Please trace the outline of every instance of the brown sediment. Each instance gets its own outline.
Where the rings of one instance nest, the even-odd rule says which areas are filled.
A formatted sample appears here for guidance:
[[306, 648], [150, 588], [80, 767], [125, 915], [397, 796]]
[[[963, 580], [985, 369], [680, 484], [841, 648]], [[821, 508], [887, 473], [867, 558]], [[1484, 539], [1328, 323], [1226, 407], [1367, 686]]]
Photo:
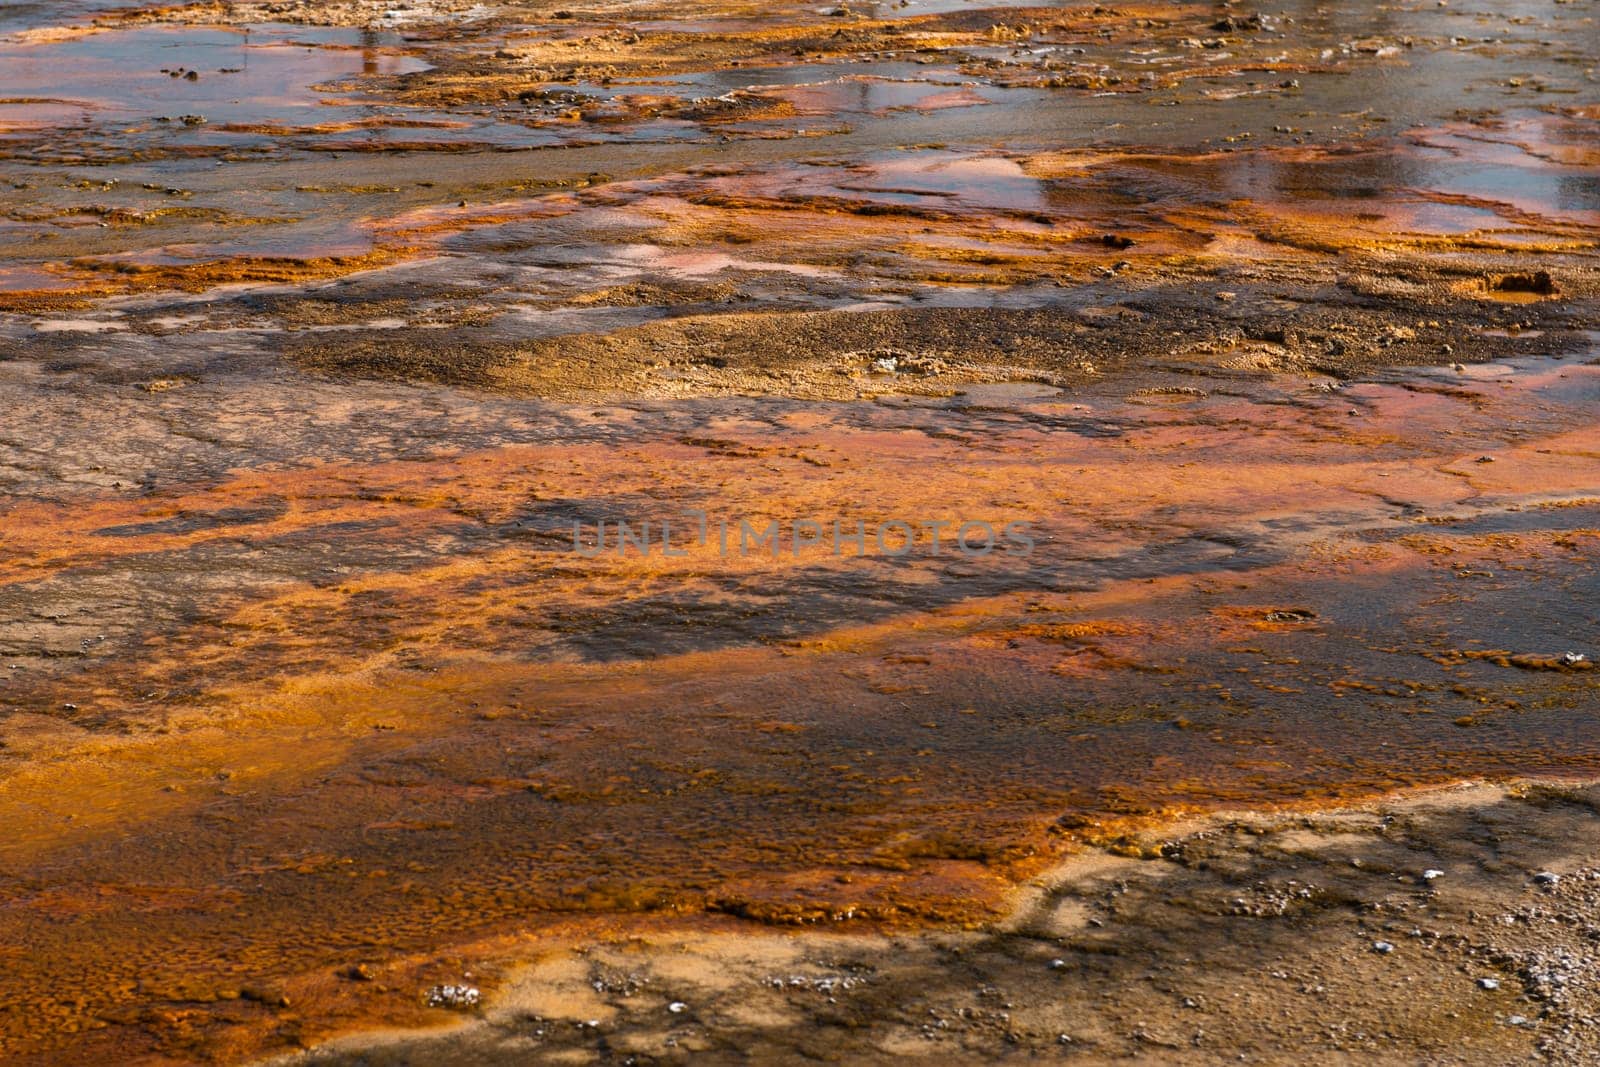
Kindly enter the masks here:
[[[586, 191], [457, 208], [437, 207], [355, 224], [377, 248], [364, 256], [249, 257], [149, 269], [82, 257], [52, 269], [90, 279], [90, 292], [108, 293], [131, 275], [139, 280], [127, 289], [198, 289], [233, 281], [277, 282], [338, 276], [430, 252], [455, 235], [526, 220], [572, 215], [573, 237], [583, 240], [584, 219], [596, 215], [613, 228], [621, 212], [648, 227], [651, 240], [665, 247], [727, 247], [730, 268], [747, 259], [758, 269], [846, 266], [856, 281], [1004, 287], [1049, 278], [1074, 282], [1109, 268], [1130, 281], [1209, 277], [1238, 260], [1242, 249], [1296, 263], [1305, 254], [1322, 257], [1326, 273], [1348, 271], [1354, 253], [1372, 259], [1375, 268], [1406, 276], [1411, 291], [1518, 302], [1591, 295], [1596, 224], [1590, 216], [1554, 215], [1447, 189], [1367, 201], [1361, 216], [1311, 200], [1205, 199], [1257, 168], [1296, 168], [1310, 187], [1323, 169], [1404, 166], [1405, 149], [1371, 149], [1363, 161], [1345, 154], [1289, 149], [1265, 154], [1195, 157], [1080, 153], [1023, 159], [928, 153], [898, 161], [833, 168], [798, 168], [743, 174], [679, 175], [642, 183], [607, 183]], [[151, 209], [97, 205], [100, 217], [161, 229], [217, 208]], [[1117, 191], [1128, 182], [1181, 180], [1171, 197], [1130, 210]], [[1020, 183], [1016, 201], [984, 201], [984, 181], [999, 177]], [[1515, 265], [1536, 256], [1564, 258], [1562, 268], [1517, 271]], [[287, 227], [272, 218], [230, 217], [227, 222], [263, 230]], [[1430, 216], [1454, 208], [1468, 214], [1470, 221], [1442, 226]], [[332, 142], [321, 147], [332, 152], [373, 147]], [[1101, 239], [1112, 231], [1130, 247], [1107, 247]], [[419, 142], [406, 150], [461, 149]]]
[[[1524, 64], [1563, 90], [1575, 14], [1512, 15], [1492, 47], [1462, 46], [1456, 95], [1438, 93], [1458, 25], [1505, 15], [1447, 9], [1255, 20], [1197, 5], [849, 13], [751, 4], [545, 9], [292, 1], [131, 9], [4, 48], [94, 47], [109, 73], [67, 111], [41, 97], [47, 62], [0, 97], [0, 381], [10, 418], [0, 440], [0, 1057], [11, 1063], [248, 1061], [375, 1029], [446, 1024], [427, 989], [463, 981], [486, 989], [485, 1022], [449, 1038], [323, 1047], [309, 1062], [493, 1062], [533, 1056], [994, 1060], [1002, 1051], [1166, 1059], [1365, 1053], [1498, 1061], [1568, 1040], [1569, 1005], [1534, 1014], [1538, 983], [1512, 953], [1584, 947], [1554, 934], [1505, 946], [1461, 898], [1381, 885], [1458, 848], [1496, 913], [1519, 914], [1522, 865], [1577, 867], [1591, 793], [1528, 784], [1423, 816], [1406, 801], [1366, 813], [1348, 805], [1458, 779], [1600, 774], [1590, 620], [1600, 546], [1592, 331], [1599, 288], [1592, 105], [1521, 96]], [[776, 550], [724, 552], [693, 514], [738, 521], [1026, 523], [1033, 542], [971, 557], [924, 528], [905, 556], [874, 540], [838, 555], [785, 527]], [[234, 75], [124, 52], [141, 32], [189, 49], [212, 27], [266, 21], [367, 31], [260, 30], [263, 76], [310, 56], [259, 108], [217, 88], [211, 117], [183, 103]], [[674, 532], [673, 551], [581, 553], [573, 540], [617, 519]], [[1305, 1003], [1238, 969], [1232, 941], [1304, 959]], [[1494, 997], [1409, 963], [1411, 930], [1444, 967], [1491, 965], [1508, 986]], [[120, 95], [156, 84], [155, 102], [119, 113]], [[1573, 931], [1592, 921], [1593, 900], [1572, 889]], [[1532, 827], [1498, 856], [1468, 845]]]
[[[912, 83], [874, 78], [871, 65], [890, 55], [954, 64], [984, 87], [1002, 87], [1015, 57], [971, 63], [973, 50], [1002, 46], [1049, 51], [1077, 42], [1125, 50], [1129, 33], [1211, 57], [1306, 47], [1271, 24], [1241, 24], [1219, 31], [1203, 7], [1091, 11], [1015, 8], [883, 18], [834, 17], [796, 8], [761, 22], [735, 4], [648, 26], [650, 12], [629, 12], [627, 24], [613, 25], [614, 12], [575, 12], [528, 26], [501, 12], [465, 25], [420, 30], [406, 48], [426, 54], [431, 69], [387, 78], [367, 73], [351, 83], [385, 114], [323, 123], [213, 121], [198, 130], [266, 141], [266, 145], [166, 144], [160, 152], [242, 159], [276, 144], [321, 154], [466, 154], [518, 145], [485, 137], [493, 124], [572, 130], [580, 145], [585, 128], [624, 138], [642, 124], [669, 120], [722, 136], [793, 137], [798, 123], [851, 108], [845, 86]], [[1432, 257], [1404, 265], [1407, 272], [1436, 270], [1443, 255], [1587, 255], [1593, 246], [1593, 212], [1576, 217], [1539, 200], [1506, 202], [1442, 188], [1421, 192], [1386, 177], [1383, 195], [1357, 215], [1298, 196], [1228, 195], [1229, 188], [1281, 170], [1300, 169], [1306, 189], [1319, 185], [1318, 170], [1356, 165], [1394, 176], [1433, 162], [1415, 158], [1417, 149], [1531, 159], [1581, 146], [1582, 136], [1559, 126], [1587, 120], [1580, 107], [1534, 119], [1409, 131], [1413, 148], [1248, 146], [1236, 136], [1220, 137], [1208, 156], [1104, 150], [1018, 154], [1025, 171], [1041, 180], [1039, 209], [1028, 211], [877, 196], [752, 197], [733, 190], [666, 191], [700, 208], [719, 208], [729, 231], [774, 225], [778, 210], [802, 213], [788, 227], [822, 239], [780, 254], [841, 262], [881, 253], [859, 223], [874, 219], [882, 230], [919, 223], [933, 231], [884, 248], [910, 261], [886, 277], [942, 285], [1012, 286], [1043, 277], [1074, 281], [1118, 264], [1117, 256], [1087, 257], [1073, 245], [1105, 228], [1128, 229], [1139, 241], [1128, 257], [1131, 271], [1185, 270], [1238, 261], [1246, 248], [1256, 253]], [[651, 89], [647, 79], [727, 71], [735, 61], [760, 71], [860, 57], [864, 70], [840, 63], [813, 84], [742, 87], [723, 94]], [[106, 13], [99, 24], [111, 34], [142, 25], [239, 25], [263, 16], [252, 6], [191, 5]], [[1118, 76], [1118, 91], [1165, 92], [1192, 76], [1229, 82], [1273, 66], [1220, 62], [1160, 71], [1153, 79]], [[275, 4], [272, 19], [345, 25], [355, 18], [384, 21], [374, 4], [339, 7]], [[1189, 186], [1135, 209], [1120, 194], [1127, 186], [1174, 178]], [[911, 106], [986, 103], [971, 87], [937, 85]], [[301, 277], [332, 277], [366, 265], [312, 250]], [[1383, 49], [1368, 40], [1339, 41], [1340, 64], [1377, 61]], [[487, 125], [459, 119], [468, 104], [521, 101]], [[256, 271], [246, 259], [229, 280], [279, 282], [286, 276], [276, 263]], [[180, 290], [206, 286], [229, 272], [205, 263]], [[445, 127], [452, 135], [416, 140], [381, 135]], [[275, 228], [301, 229], [321, 212], [310, 210]], [[351, 222], [383, 231], [389, 225], [370, 213]], [[389, 56], [396, 46], [367, 44], [363, 55]], [[153, 158], [148, 137], [126, 159]], [[1592, 168], [1593, 161], [1568, 153], [1563, 165]], [[316, 47], [333, 54], [353, 46], [321, 41]], [[1464, 220], [1432, 218], [1452, 204]], [[418, 16], [446, 18], [454, 8], [447, 5]], [[689, 245], [697, 239], [685, 226], [677, 239]], [[880, 120], [897, 108], [866, 108]], [[396, 248], [394, 256], [417, 255], [421, 248]], [[1491, 264], [1478, 273], [1516, 274]], [[111, 292], [97, 277], [88, 290]], [[606, 87], [631, 78], [625, 92]], [[1268, 83], [1260, 90], [1299, 91]]]
[[[1455, 434], [1497, 432], [1542, 394], [1463, 384], [1454, 388], [1354, 387], [1343, 397], [1285, 408], [1218, 396], [1173, 409], [1096, 402], [1120, 434], [1078, 437], [932, 418], [925, 428], [853, 426], [848, 410], [793, 413], [792, 429], [742, 427], [738, 414], [616, 446], [554, 443], [388, 463], [264, 471], [139, 500], [14, 506], [7, 516], [11, 594], [62, 605], [109, 572], [154, 589], [198, 555], [230, 560], [240, 540], [297, 554], [332, 539], [358, 567], [327, 583], [253, 575], [191, 622], [187, 612], [100, 628], [111, 643], [71, 654], [74, 626], [24, 620], [6, 639], [41, 651], [8, 681], [7, 699], [36, 711], [7, 720], [0, 805], [28, 811], [2, 847], [12, 862], [82, 871], [83, 884], [56, 882], [48, 912], [73, 915], [72, 926], [37, 925], [43, 905], [30, 890], [12, 898], [21, 944], [5, 1041], [18, 1061], [100, 1049], [170, 1060], [200, 1054], [234, 1058], [367, 1025], [423, 1021], [418, 985], [521, 952], [518, 929], [560, 940], [573, 912], [632, 929], [631, 913], [726, 914], [769, 924], [976, 927], [1003, 915], [1010, 886], [1047, 868], [1075, 841], [1108, 844], [1181, 814], [1243, 804], [1342, 803], [1396, 788], [1476, 774], [1586, 772], [1600, 757], [1587, 749], [1593, 674], [1519, 669], [1517, 659], [1470, 655], [1502, 573], [1537, 573], [1556, 600], [1519, 603], [1544, 619], [1600, 546], [1582, 504], [1541, 512], [1558, 527], [1476, 533], [1525, 501], [1594, 499], [1594, 430], [1574, 417], [1477, 462]], [[675, 498], [751, 515], [823, 514], [843, 500], [871, 521], [930, 507], [1035, 525], [1043, 556], [973, 563], [929, 554], [838, 559], [824, 550], [726, 556], [680, 532], [682, 556], [576, 556], [564, 508], [673, 519], [654, 499], [670, 484]], [[1149, 573], [1051, 592], [1081, 557], [1112, 559], [1208, 531], [1263, 559]], [[85, 1002], [44, 1044], [30, 1027], [62, 968]], [[1360, 622], [1376, 592], [1431, 621], [1403, 635]], [[881, 588], [875, 619], [828, 607], [836, 584]], [[1594, 369], [1556, 365], [1527, 388], [1583, 391]], [[1437, 519], [1423, 537], [1374, 502], [1399, 496]], [[227, 962], [188, 946], [196, 924], [242, 948]], [[151, 857], [177, 831], [194, 862], [153, 874]], [[339, 976], [365, 959], [390, 977], [375, 985]], [[1245, 547], [1258, 524], [1306, 532]], [[1035, 417], [1068, 414], [1070, 400], [1034, 400]], [[794, 620], [752, 641], [747, 619]], [[1524, 646], [1528, 664], [1564, 650]], [[1348, 428], [1347, 404], [1371, 413]]]
[[60, 290], [21, 289], [0, 292], [0, 309], [18, 312], [34, 312], [83, 307], [92, 298], [151, 291], [177, 291], [200, 292], [220, 286], [239, 283], [264, 284], [300, 283], [372, 269], [396, 262], [401, 256], [397, 251], [380, 251], [363, 255], [295, 258], [287, 257], [234, 257], [185, 263], [153, 263], [122, 259], [113, 261], [76, 260], [56, 276], [60, 279]]
[[[231, 133], [257, 133], [275, 136], [303, 136], [353, 132], [366, 129], [470, 129], [470, 123], [439, 120], [425, 120], [377, 119], [364, 119], [296, 126], [279, 123], [227, 123], [216, 125], [215, 130]], [[404, 146], [407, 151], [411, 148], [411, 141]]]
[[[1005, 920], [980, 931], [917, 936], [892, 932], [774, 934], [706, 923], [688, 930], [646, 922], [571, 938], [559, 932], [522, 946], [496, 946], [504, 963], [474, 971], [492, 990], [488, 1006], [436, 1031], [393, 1030], [344, 1040], [273, 1063], [492, 1064], [593, 1056], [597, 1046], [666, 1062], [799, 1062], [820, 1057], [866, 1062], [894, 1058], [980, 1064], [1011, 1056], [1204, 1064], [1251, 1059], [1282, 1063], [1284, 1047], [1314, 1048], [1330, 1057], [1451, 1057], [1478, 1064], [1592, 1057], [1592, 1035], [1581, 1021], [1593, 998], [1570, 970], [1583, 951], [1567, 930], [1595, 915], [1592, 782], [1521, 782], [1501, 786], [1473, 783], [1337, 810], [1213, 816], [1127, 834], [1118, 851], [1087, 850], [1030, 884]], [[415, 979], [402, 967], [375, 974]]]

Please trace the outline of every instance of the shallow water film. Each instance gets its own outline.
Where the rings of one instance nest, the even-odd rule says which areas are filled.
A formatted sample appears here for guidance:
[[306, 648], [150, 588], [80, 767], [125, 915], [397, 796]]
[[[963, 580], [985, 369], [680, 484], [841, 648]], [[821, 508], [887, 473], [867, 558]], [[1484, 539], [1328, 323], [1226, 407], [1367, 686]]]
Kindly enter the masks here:
[[[1586, 1008], [1549, 993], [1547, 958], [1596, 967], [1581, 885], [1600, 865], [1589, 779], [1600, 779], [1600, 27], [1593, 0], [1059, 4], [949, 0], [548, 4], [440, 0], [0, 4], [0, 1060], [8, 1064], [1047, 1061], [1252, 1062], [1580, 1062], [1599, 1053]], [[1251, 940], [1209, 912], [1210, 900], [1273, 951], [1400, 968], [1435, 905], [1467, 998], [1397, 985], [1388, 998], [1248, 1043], [1174, 976], [1142, 1002], [1170, 955]], [[1500, 944], [1472, 925], [1522, 892], [1548, 893], [1572, 941]], [[1426, 885], [1398, 856], [1445, 865], [1453, 842], [1469, 895], [1381, 900], [1348, 867]], [[1362, 807], [1465, 782], [1518, 783], [1441, 815]], [[1302, 859], [1319, 882], [1316, 913], [1256, 905]], [[1078, 1025], [1101, 996], [1061, 992], [1081, 977], [1144, 1014]], [[1378, 972], [1358, 983], [1297, 977], [1304, 998], [1386, 987]]]

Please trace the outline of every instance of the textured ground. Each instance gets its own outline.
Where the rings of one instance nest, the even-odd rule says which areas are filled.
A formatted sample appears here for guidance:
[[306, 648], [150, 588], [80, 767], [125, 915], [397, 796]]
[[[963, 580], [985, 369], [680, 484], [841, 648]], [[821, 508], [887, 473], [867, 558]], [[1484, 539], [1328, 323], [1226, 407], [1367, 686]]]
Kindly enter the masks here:
[[687, 936], [649, 930], [545, 953], [533, 964], [495, 972], [496, 996], [469, 1024], [437, 1038], [357, 1040], [276, 1064], [369, 1064], [869, 1062], [908, 1058], [951, 1063], [1033, 1062], [1274, 1063], [1307, 1062], [1468, 1064], [1589, 1061], [1596, 1057], [1594, 966], [1600, 907], [1594, 787], [1524, 784], [1508, 791], [1480, 785], [1327, 814], [1237, 817], [1128, 835], [1107, 850], [1077, 857], [1031, 888], [1017, 912], [995, 930], [928, 937], [748, 935], [712, 928]]
[[[380, 1030], [460, 1023], [428, 990], [474, 983], [485, 1027], [380, 1048], [362, 1036], [312, 1058], [613, 1060], [1047, 1056], [1496, 1063], [1590, 1058], [1585, 985], [1592, 856], [1588, 792], [1467, 793], [1381, 821], [1360, 805], [1409, 787], [1599, 775], [1600, 433], [1596, 428], [1600, 124], [1590, 3], [1218, 5], [325, 4], [7, 4], [0, 13], [0, 841], [0, 1059], [23, 1064], [249, 1062]], [[917, 528], [839, 556], [797, 535], [799, 520]], [[779, 549], [723, 553], [694, 516], [779, 525]], [[970, 520], [1030, 531], [1032, 551], [956, 552], [949, 535]], [[653, 529], [655, 551], [580, 551], [601, 522]], [[1046, 898], [1017, 908], [1017, 887], [1055, 872]], [[1142, 834], [1183, 847], [1140, 861]], [[1529, 888], [1542, 866], [1580, 876]]]

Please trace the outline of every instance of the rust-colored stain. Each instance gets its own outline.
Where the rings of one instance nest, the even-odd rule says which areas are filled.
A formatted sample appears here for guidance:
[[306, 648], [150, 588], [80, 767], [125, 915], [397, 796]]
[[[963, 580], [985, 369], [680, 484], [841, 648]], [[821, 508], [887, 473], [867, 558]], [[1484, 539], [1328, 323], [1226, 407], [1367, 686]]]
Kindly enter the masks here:
[[[443, 948], [555, 930], [575, 916], [731, 914], [776, 923], [976, 922], [995, 913], [1013, 881], [1051, 861], [1072, 839], [1113, 840], [1127, 822], [1226, 805], [1346, 798], [1461, 775], [1583, 770], [1593, 765], [1594, 676], [1545, 640], [1505, 649], [1519, 627], [1497, 617], [1508, 571], [1536, 577], [1515, 608], [1547, 630], [1594, 571], [1600, 435], [1575, 412], [1477, 462], [1455, 442], [1600, 386], [1594, 368], [1558, 365], [1509, 389], [1490, 379], [1434, 392], [1381, 384], [1350, 390], [1371, 412], [1352, 434], [1320, 403], [1291, 407], [1223, 396], [1170, 407], [1103, 401], [1093, 414], [1122, 422], [1111, 436], [1005, 429], [960, 444], [929, 433], [937, 421], [891, 429], [861, 427], [845, 410], [758, 431], [732, 417], [691, 439], [641, 434], [627, 444], [518, 446], [410, 461], [252, 472], [132, 500], [13, 505], [6, 514], [5, 586], [45, 600], [92, 574], [155, 586], [208, 545], [224, 568], [269, 545], [340, 545], [342, 573], [318, 581], [279, 579], [211, 604], [200, 619], [151, 616], [133, 643], [81, 666], [38, 661], [6, 683], [4, 814], [7, 1055], [234, 1056], [375, 1022], [422, 1018], [407, 990], [338, 979], [339, 968], [373, 957], [426, 972]], [[757, 516], [971, 516], [1033, 525], [1035, 555], [972, 560], [922, 544], [908, 557], [807, 548], [725, 556], [682, 524], [677, 556], [574, 552], [570, 513], [590, 540], [601, 516], [674, 521], [678, 504]], [[1367, 613], [1372, 602], [1412, 617], [1404, 639]], [[1423, 514], [1396, 523], [1375, 500], [1403, 495]], [[1512, 531], [1490, 528], [1513, 513], [1540, 517]], [[1232, 540], [1232, 552], [1210, 553], [1194, 538]]]
[[[1230, 806], [1322, 806], [1462, 777], [1593, 775], [1600, 762], [1594, 606], [1600, 596], [1600, 369], [1592, 360], [1600, 170], [1579, 11], [1335, 10], [1288, 20], [1197, 5], [690, 5], [542, 11], [462, 0], [396, 6], [286, 0], [74, 10], [0, 37], [0, 1041], [5, 1064], [243, 1062], [366, 1030], [449, 1022], [423, 993], [470, 970], [485, 989], [541, 945], [672, 929], [978, 927], [1003, 915], [1021, 883], [1086, 844], [1142, 855], [1139, 831]], [[965, 523], [997, 532], [992, 551], [962, 550]]]

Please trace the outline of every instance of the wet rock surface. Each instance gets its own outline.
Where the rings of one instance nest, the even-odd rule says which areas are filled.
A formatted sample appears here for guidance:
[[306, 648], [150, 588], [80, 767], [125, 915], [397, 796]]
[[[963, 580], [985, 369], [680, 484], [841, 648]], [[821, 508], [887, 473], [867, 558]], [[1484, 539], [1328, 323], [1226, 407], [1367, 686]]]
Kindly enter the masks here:
[[[1600, 916], [1600, 874], [1593, 851], [1594, 788], [1528, 783], [1510, 790], [1471, 786], [1338, 813], [1230, 818], [1123, 835], [1057, 870], [996, 930], [923, 936], [762, 935], [709, 930], [689, 939], [649, 930], [580, 947], [547, 949], [536, 964], [506, 969], [478, 1024], [396, 1047], [357, 1041], [274, 1062], [328, 1064], [591, 1062], [876, 1062], [888, 1057], [969, 1064], [1021, 1058], [1051, 1062], [1282, 1063], [1287, 1057], [1466, 1063], [1584, 1062], [1594, 1056], [1591, 930]], [[1566, 872], [1560, 889], [1540, 886], [1532, 871], [1551, 862]]]
[[[1397, 1058], [1491, 1063], [1587, 1059], [1588, 794], [1537, 787], [1447, 810], [1347, 811], [1394, 790], [1466, 779], [1595, 775], [1600, 528], [1596, 99], [1588, 4], [1298, 5], [1259, 14], [1209, 5], [584, 6], [274, 2], [270, 4], [8, 5], [0, 14], [0, 837], [0, 1058], [8, 1063], [252, 1061], [376, 1029], [483, 1022], [449, 1037], [311, 1052], [347, 1062], [872, 1058]], [[799, 543], [795, 519], [950, 524], [840, 555]], [[693, 532], [692, 515], [781, 523], [778, 551], [726, 553]], [[675, 532], [674, 551], [581, 553], [573, 533], [623, 521]], [[1031, 552], [953, 552], [950, 532], [970, 519], [1031, 530]], [[1086, 846], [1117, 857], [1073, 869], [1018, 914], [1013, 893]], [[1288, 805], [1348, 813], [1245, 817], [1192, 833], [1169, 828], [1195, 814]]]

